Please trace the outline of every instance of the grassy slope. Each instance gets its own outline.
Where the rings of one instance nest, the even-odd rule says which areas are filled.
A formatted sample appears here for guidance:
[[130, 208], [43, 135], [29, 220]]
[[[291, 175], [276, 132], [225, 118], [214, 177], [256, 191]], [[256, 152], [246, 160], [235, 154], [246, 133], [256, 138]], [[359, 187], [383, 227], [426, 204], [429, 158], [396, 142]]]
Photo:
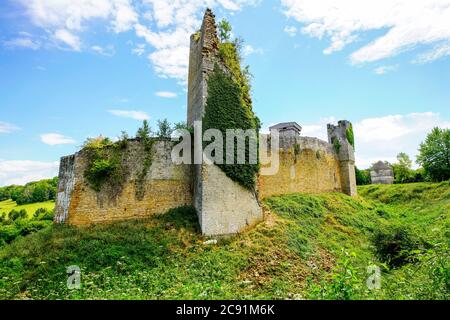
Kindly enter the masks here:
[[30, 217], [35, 213], [37, 209], [42, 208], [51, 210], [55, 208], [55, 203], [54, 201], [50, 201], [37, 203], [22, 205], [17, 205], [15, 201], [9, 200], [5, 200], [7, 201], [1, 201], [0, 204], [0, 214], [4, 212], [7, 214], [13, 209], [18, 210], [25, 209]]
[[[270, 198], [264, 202], [270, 212], [266, 221], [247, 233], [221, 241], [216, 245], [204, 245], [205, 238], [199, 235], [195, 212], [189, 208], [181, 208], [149, 220], [102, 225], [81, 229], [64, 226], [55, 226], [18, 240], [0, 250], [0, 298], [75, 299], [97, 298], [106, 299], [220, 299], [267, 298], [271, 299], [333, 297], [333, 294], [318, 293], [320, 287], [333, 291], [333, 284], [341, 273], [346, 279], [350, 270], [352, 275], [350, 298], [427, 298], [448, 299], [448, 291], [430, 284], [434, 281], [419, 263], [383, 273], [383, 286], [380, 291], [370, 292], [365, 288], [366, 268], [371, 263], [379, 264], [374, 254], [372, 239], [373, 232], [391, 224], [406, 224], [415, 228], [419, 235], [431, 243], [448, 242], [450, 187], [448, 183], [390, 186], [367, 186], [360, 189], [362, 197], [351, 198], [341, 194], [330, 194], [314, 196], [296, 194]], [[65, 268], [71, 265], [79, 265], [82, 271], [82, 290], [67, 291]], [[347, 252], [355, 252], [355, 257], [347, 259]], [[342, 259], [346, 260], [343, 271]]]

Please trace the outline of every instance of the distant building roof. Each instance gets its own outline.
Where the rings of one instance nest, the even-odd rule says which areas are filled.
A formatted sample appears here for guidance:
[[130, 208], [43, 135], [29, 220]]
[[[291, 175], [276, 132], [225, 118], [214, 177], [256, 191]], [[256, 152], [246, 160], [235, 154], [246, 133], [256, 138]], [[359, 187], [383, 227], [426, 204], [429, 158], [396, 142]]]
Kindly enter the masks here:
[[270, 127], [269, 129], [272, 130], [272, 129], [276, 129], [280, 131], [289, 130], [291, 129], [296, 131], [300, 134], [302, 127], [298, 124], [295, 122], [283, 122], [285, 123], [280, 123]]
[[378, 163], [373, 164], [372, 169], [373, 170], [385, 170], [392, 169], [392, 167], [381, 161], [376, 162]]

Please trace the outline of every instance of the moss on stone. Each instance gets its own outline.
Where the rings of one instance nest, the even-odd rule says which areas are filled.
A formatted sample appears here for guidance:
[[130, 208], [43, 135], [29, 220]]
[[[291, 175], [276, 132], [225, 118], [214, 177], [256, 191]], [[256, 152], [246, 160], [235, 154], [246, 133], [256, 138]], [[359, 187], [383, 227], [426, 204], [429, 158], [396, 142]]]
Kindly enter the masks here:
[[351, 124], [346, 130], [346, 136], [348, 141], [353, 147], [354, 149], [355, 147], [354, 133], [353, 128]]

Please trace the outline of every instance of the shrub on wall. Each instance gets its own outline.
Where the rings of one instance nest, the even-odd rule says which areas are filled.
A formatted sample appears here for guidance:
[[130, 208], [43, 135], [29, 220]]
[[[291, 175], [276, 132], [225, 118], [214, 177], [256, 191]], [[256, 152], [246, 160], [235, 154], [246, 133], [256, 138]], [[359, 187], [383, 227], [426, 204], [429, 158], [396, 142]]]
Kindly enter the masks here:
[[354, 126], [350, 125], [349, 128], [346, 129], [346, 136], [348, 141], [353, 147], [354, 148], [355, 148], [355, 144], [354, 135], [353, 127]]
[[114, 191], [111, 196], [117, 195], [121, 191], [125, 178], [125, 174], [126, 170], [123, 168], [121, 159], [123, 154], [122, 152], [123, 144], [121, 143], [112, 143], [110, 139], [102, 137], [92, 139], [88, 139], [85, 143], [83, 149], [87, 157], [87, 164], [84, 175], [91, 188], [99, 193], [106, 184], [111, 187], [111, 191]]

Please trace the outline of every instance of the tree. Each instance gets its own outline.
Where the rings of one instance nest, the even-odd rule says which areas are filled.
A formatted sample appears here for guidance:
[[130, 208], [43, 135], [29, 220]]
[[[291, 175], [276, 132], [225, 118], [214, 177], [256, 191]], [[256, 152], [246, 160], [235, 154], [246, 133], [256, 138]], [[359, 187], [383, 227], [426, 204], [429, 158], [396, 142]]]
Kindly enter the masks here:
[[157, 136], [160, 138], [170, 138], [174, 130], [173, 129], [167, 119], [163, 119], [165, 120], [158, 120], [158, 129]]
[[218, 24], [219, 37], [222, 43], [230, 40], [232, 28], [230, 23], [227, 20], [223, 19]]
[[371, 183], [370, 171], [368, 170], [361, 170], [359, 169], [355, 166], [356, 179], [357, 185], [367, 185]]
[[148, 120], [143, 120], [143, 124], [142, 127], [139, 128], [136, 135], [137, 137], [143, 140], [150, 139], [151, 129], [149, 125]]
[[434, 181], [442, 181], [450, 179], [450, 129], [441, 129], [436, 127], [427, 136], [425, 141], [420, 144], [419, 155], [417, 158], [417, 162], [424, 168], [425, 175]]
[[412, 169], [412, 161], [408, 155], [406, 153], [402, 152], [397, 155], [397, 157], [398, 163], [403, 167], [410, 169]]
[[395, 181], [395, 183], [405, 183], [414, 182], [414, 172], [412, 169], [412, 161], [409, 156], [405, 153], [401, 152], [397, 156], [398, 163], [392, 165], [394, 173]]

